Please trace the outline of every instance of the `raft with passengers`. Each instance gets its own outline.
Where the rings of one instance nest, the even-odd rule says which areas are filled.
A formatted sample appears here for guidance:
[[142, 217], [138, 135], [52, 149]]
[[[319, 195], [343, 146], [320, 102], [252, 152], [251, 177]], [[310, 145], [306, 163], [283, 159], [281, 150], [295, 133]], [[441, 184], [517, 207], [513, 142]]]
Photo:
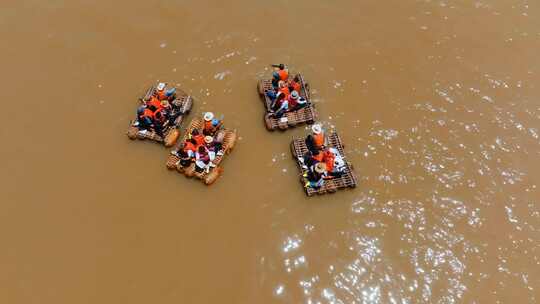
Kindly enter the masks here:
[[196, 177], [201, 180], [207, 185], [211, 185], [219, 178], [223, 171], [220, 165], [226, 155], [229, 154], [235, 145], [237, 137], [236, 130], [232, 130], [224, 128], [223, 123], [223, 118], [219, 119], [215, 118], [213, 113], [207, 111], [202, 118], [194, 118], [186, 130], [182, 141], [178, 142], [167, 159], [166, 165], [168, 169], [176, 169], [179, 173], [183, 173], [187, 177]]
[[271, 79], [260, 80], [258, 84], [258, 92], [264, 104], [266, 112], [264, 117], [266, 128], [271, 131], [278, 129], [284, 130], [304, 123], [313, 124], [316, 118], [316, 112], [310, 98], [309, 86], [301, 74], [297, 74], [290, 78], [289, 72], [282, 63], [279, 65], [273, 65], [274, 69]]
[[168, 147], [173, 146], [179, 137], [180, 133], [179, 129], [185, 116], [189, 114], [193, 104], [193, 98], [181, 90], [172, 87], [168, 88], [166, 83], [159, 83], [155, 86], [151, 86], [140, 100], [140, 104], [137, 110], [137, 118], [131, 122], [126, 135], [131, 139], [147, 139], [162, 143]]
[[336, 132], [331, 132], [327, 137], [322, 127], [318, 124], [312, 125], [312, 134], [308, 135], [305, 139], [294, 139], [291, 144], [291, 152], [301, 171], [300, 180], [307, 195], [333, 193], [340, 189], [351, 188], [355, 188], [357, 184], [357, 180], [354, 174], [352, 165], [347, 160], [344, 151], [344, 146], [340, 137]]

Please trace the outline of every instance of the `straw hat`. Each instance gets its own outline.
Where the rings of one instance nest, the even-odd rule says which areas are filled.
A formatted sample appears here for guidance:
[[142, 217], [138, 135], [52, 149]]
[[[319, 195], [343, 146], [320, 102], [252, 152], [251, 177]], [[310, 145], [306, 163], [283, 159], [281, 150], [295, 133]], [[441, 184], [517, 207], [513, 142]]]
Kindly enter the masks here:
[[291, 97], [294, 99], [298, 99], [299, 97], [299, 95], [297, 91], [295, 90], [293, 90], [291, 94]]
[[159, 83], [157, 86], [157, 90], [161, 91], [165, 89], [166, 84], [164, 83]]
[[322, 128], [320, 124], [316, 124], [312, 126], [312, 131], [314, 134], [318, 134], [322, 133]]
[[320, 162], [316, 164], [314, 169], [316, 173], [322, 174], [326, 172], [327, 168], [325, 163]]
[[206, 144], [209, 144], [213, 142], [213, 137], [209, 136], [205, 136], [204, 140]]
[[203, 115], [205, 116], [203, 117], [205, 121], [210, 121], [214, 118], [214, 114], [211, 112], [207, 112]]

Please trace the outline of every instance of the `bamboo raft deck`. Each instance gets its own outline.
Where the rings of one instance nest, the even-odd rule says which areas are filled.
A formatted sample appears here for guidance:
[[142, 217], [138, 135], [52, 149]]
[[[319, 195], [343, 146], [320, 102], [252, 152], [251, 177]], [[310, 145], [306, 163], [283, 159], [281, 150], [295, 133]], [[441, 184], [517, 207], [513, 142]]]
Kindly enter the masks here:
[[309, 85], [305, 81], [301, 74], [297, 74], [301, 83], [301, 92], [299, 92], [300, 96], [306, 99], [308, 104], [303, 108], [293, 111], [287, 112], [280, 118], [275, 118], [271, 112], [270, 114], [272, 101], [265, 93], [265, 90], [273, 90], [272, 81], [271, 79], [260, 80], [258, 84], [258, 91], [265, 106], [266, 112], [264, 118], [266, 127], [270, 132], [276, 129], [285, 130], [304, 123], [313, 124], [316, 119], [316, 112], [313, 104], [310, 99]]
[[[357, 180], [354, 174], [352, 165], [347, 160], [344, 151], [344, 146], [341, 139], [337, 133], [333, 132], [327, 137], [328, 143], [328, 147], [336, 148], [345, 162], [346, 169], [341, 177], [334, 177], [330, 179], [326, 179], [323, 186], [317, 189], [309, 187], [307, 188], [304, 187], [305, 191], [308, 196], [312, 196], [316, 194], [320, 195], [328, 193], [334, 193], [338, 190], [349, 188], [355, 188], [357, 185]], [[300, 180], [303, 187], [306, 181], [303, 175], [308, 171], [302, 165], [298, 159], [299, 156], [303, 156], [308, 150], [304, 139], [294, 139], [291, 144], [291, 152], [301, 171]]]
[[[173, 146], [176, 142], [180, 134], [179, 130], [185, 116], [187, 116], [191, 110], [193, 103], [193, 97], [181, 90], [177, 89], [175, 100], [170, 101], [173, 113], [173, 115], [178, 115], [174, 122], [164, 126], [163, 134], [166, 136], [163, 138], [157, 134], [154, 130], [149, 130], [146, 132], [140, 132], [139, 128], [135, 125], [136, 119], [132, 120], [126, 134], [131, 140], [137, 139], [144, 140], [146, 139], [161, 143], [168, 147]], [[152, 86], [147, 90], [145, 94], [140, 100], [141, 104], [144, 104], [144, 100], [155, 94], [156, 90], [156, 86]]]
[[[211, 185], [220, 177], [224, 170], [219, 166], [226, 155], [230, 154], [236, 143], [237, 135], [235, 130], [222, 129], [215, 134], [215, 137], [219, 137], [220, 132], [223, 137], [223, 155], [216, 155], [215, 159], [212, 162], [215, 167], [211, 167], [208, 173], [204, 171], [200, 173], [195, 171], [195, 162], [192, 162], [189, 167], [185, 168], [178, 163], [180, 159], [177, 155], [170, 154], [166, 162], [166, 167], [171, 170], [176, 169], [178, 173], [182, 173], [187, 177], [196, 177], [202, 181], [207, 185]], [[186, 130], [182, 140], [177, 143], [174, 149], [178, 151], [191, 133], [195, 129], [202, 133], [204, 122], [201, 118], [194, 118]]]

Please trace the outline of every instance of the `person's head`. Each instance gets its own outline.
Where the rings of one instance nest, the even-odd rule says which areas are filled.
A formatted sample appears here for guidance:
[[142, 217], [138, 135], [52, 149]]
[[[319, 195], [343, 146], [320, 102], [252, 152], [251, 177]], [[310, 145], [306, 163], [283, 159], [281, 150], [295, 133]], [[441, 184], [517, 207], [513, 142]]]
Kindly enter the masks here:
[[320, 124], [315, 124], [312, 126], [312, 130], [313, 134], [317, 135], [322, 133], [322, 128]]
[[278, 87], [281, 88], [287, 87], [286, 86], [286, 85], [285, 81], [281, 80], [278, 82]]
[[322, 174], [326, 172], [327, 168], [325, 163], [320, 162], [316, 164], [314, 170], [317, 173]]
[[285, 68], [284, 64], [279, 64], [279, 68], [280, 70], [284, 70]]
[[293, 92], [292, 90], [291, 97], [293, 99], [298, 99], [299, 97], [299, 96], [298, 92], [294, 90]]
[[154, 115], [155, 115], [156, 118], [160, 119], [164, 116], [163, 115], [161, 111], [156, 111]]
[[201, 145], [198, 149], [198, 151], [200, 154], [205, 153], [205, 148], [202, 146]]
[[300, 79], [298, 75], [296, 75], [293, 80], [298, 83], [300, 82]]
[[216, 127], [219, 123], [219, 120], [215, 118], [213, 119], [212, 120], [212, 126]]
[[274, 71], [272, 75], [273, 78], [275, 79], [279, 79], [280, 77], [278, 72]]
[[181, 158], [185, 158], [189, 157], [188, 153], [182, 149], [177, 153], [179, 154]]
[[137, 113], [139, 115], [143, 115], [145, 110], [145, 106], [140, 106], [139, 108], [138, 106]]
[[188, 141], [195, 146], [197, 145], [197, 141], [193, 138], [192, 138]]
[[206, 122], [212, 121], [213, 117], [214, 119], [214, 114], [211, 112], [206, 112], [203, 117], [205, 121], [208, 121]]
[[199, 133], [198, 129], [193, 129], [191, 133], [192, 137], [193, 136], [199, 135]]

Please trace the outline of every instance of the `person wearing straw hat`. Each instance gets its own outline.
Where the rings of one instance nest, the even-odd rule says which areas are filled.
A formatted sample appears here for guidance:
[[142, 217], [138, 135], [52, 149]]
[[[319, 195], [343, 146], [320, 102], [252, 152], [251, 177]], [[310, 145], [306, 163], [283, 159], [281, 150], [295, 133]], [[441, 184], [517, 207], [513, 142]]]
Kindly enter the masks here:
[[317, 154], [320, 150], [324, 149], [326, 143], [325, 142], [325, 137], [324, 132], [320, 124], [314, 124], [312, 127], [312, 134], [308, 135], [305, 141], [307, 147], [313, 154]]
[[216, 155], [216, 146], [214, 140], [212, 136], [205, 136], [204, 139], [205, 146], [208, 152], [209, 158], [210, 156], [210, 161], [212, 161], [215, 159]]
[[323, 186], [324, 184], [324, 179], [326, 175], [327, 171], [326, 164], [322, 162], [317, 162], [312, 168], [312, 170], [310, 170], [303, 176], [307, 178], [305, 185], [306, 188], [310, 187], [313, 188], [319, 188]]
[[156, 88], [156, 95], [158, 96], [159, 100], [168, 100], [175, 96], [174, 95], [176, 91], [176, 87], [175, 89], [174, 87], [167, 90], [166, 89], [166, 84], [164, 83], [159, 83]]
[[214, 134], [218, 131], [222, 124], [221, 120], [215, 118], [213, 113], [211, 112], [207, 112], [203, 115], [204, 123], [203, 134], [212, 136]]

